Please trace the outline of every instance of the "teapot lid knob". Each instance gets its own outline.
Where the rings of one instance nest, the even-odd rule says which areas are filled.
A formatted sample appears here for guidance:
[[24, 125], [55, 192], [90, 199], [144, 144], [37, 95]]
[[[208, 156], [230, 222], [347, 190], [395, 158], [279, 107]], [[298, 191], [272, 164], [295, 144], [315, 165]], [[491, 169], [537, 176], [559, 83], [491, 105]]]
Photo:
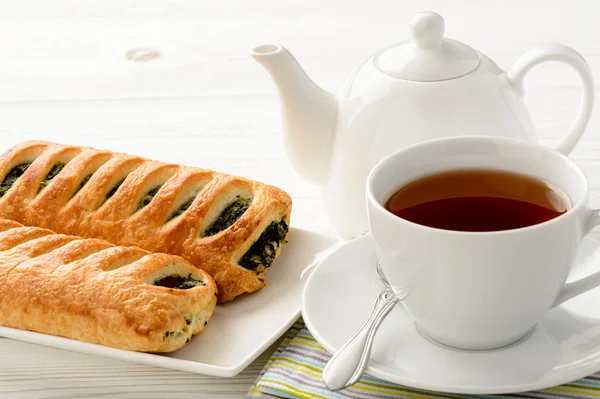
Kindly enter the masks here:
[[415, 15], [411, 21], [410, 25], [412, 39], [422, 48], [433, 49], [437, 49], [441, 46], [445, 31], [445, 22], [440, 14], [433, 12], [422, 12]]
[[430, 82], [453, 79], [467, 75], [476, 69], [480, 61], [478, 53], [468, 46], [455, 40], [444, 37], [445, 31], [445, 22], [441, 15], [435, 12], [420, 12], [413, 17], [410, 23], [411, 40], [401, 42], [380, 51], [374, 57], [375, 66], [381, 71], [393, 77], [409, 81]]

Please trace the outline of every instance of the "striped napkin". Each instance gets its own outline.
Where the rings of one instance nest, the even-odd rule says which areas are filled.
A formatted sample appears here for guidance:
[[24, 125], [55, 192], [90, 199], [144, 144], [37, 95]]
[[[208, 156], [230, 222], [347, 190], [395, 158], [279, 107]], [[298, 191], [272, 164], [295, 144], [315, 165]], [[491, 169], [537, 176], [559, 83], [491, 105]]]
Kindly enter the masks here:
[[467, 395], [427, 392], [394, 384], [366, 375], [355, 385], [342, 391], [333, 392], [328, 390], [321, 378], [321, 372], [330, 357], [327, 351], [318, 344], [300, 319], [288, 331], [281, 344], [264, 367], [248, 394], [248, 398], [286, 398], [321, 399], [326, 398], [347, 399], [394, 398], [424, 399], [429, 398], [460, 399], [464, 398], [473, 399], [508, 398], [577, 398], [600, 398], [600, 372], [591, 376], [568, 384], [539, 391], [508, 395]]

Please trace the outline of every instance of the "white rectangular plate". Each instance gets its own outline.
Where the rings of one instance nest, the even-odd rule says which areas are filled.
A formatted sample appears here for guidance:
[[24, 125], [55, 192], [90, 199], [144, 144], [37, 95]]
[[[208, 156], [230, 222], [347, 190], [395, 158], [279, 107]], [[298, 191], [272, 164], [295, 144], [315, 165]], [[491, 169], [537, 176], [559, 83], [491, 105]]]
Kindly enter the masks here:
[[305, 230], [292, 228], [288, 236], [289, 243], [284, 247], [280, 257], [276, 260], [267, 274], [267, 286], [259, 292], [241, 297], [231, 302], [218, 306], [206, 329], [182, 348], [169, 354], [151, 354], [121, 350], [59, 337], [4, 327], [0, 327], [0, 336], [13, 339], [71, 351], [155, 366], [214, 376], [229, 377], [235, 376], [253, 361], [294, 323], [300, 315], [300, 297], [303, 285], [301, 274], [304, 269], [320, 259], [325, 252], [337, 243], [337, 239]]

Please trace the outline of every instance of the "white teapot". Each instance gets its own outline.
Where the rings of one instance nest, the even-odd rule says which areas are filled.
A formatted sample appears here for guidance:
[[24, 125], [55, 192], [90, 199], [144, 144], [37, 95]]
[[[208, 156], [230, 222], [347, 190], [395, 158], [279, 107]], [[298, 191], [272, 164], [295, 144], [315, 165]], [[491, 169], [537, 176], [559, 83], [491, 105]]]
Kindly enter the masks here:
[[464, 135], [494, 135], [537, 141], [536, 131], [522, 98], [523, 79], [531, 68], [544, 61], [560, 61], [572, 66], [580, 76], [583, 86], [583, 95], [578, 113], [565, 138], [556, 149], [568, 155], [582, 135], [590, 117], [594, 98], [594, 85], [591, 70], [580, 54], [568, 47], [560, 45], [548, 45], [533, 49], [520, 57], [509, 71], [503, 71], [485, 55], [460, 42], [444, 37], [445, 24], [440, 14], [424, 12], [416, 15], [411, 22], [411, 39], [382, 49], [356, 67], [336, 96], [320, 88], [308, 77], [288, 50], [278, 45], [263, 45], [253, 49], [252, 56], [268, 70], [276, 84], [282, 106], [286, 150], [293, 165], [305, 178], [322, 186], [325, 202], [330, 219], [339, 230], [351, 236], [359, 235], [367, 229], [365, 182], [371, 168], [386, 155], [406, 146], [434, 138]]

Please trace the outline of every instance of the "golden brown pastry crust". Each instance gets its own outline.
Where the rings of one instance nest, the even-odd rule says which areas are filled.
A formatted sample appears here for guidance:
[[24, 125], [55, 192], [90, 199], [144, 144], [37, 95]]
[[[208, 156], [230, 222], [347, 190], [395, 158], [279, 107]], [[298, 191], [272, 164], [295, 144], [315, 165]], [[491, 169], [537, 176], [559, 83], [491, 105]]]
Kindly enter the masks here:
[[[100, 239], [88, 239], [60, 234], [38, 227], [26, 227], [14, 221], [0, 219], [0, 325], [61, 336], [123, 349], [148, 352], [167, 352], [180, 348], [194, 335], [203, 330], [216, 305], [216, 285], [209, 275], [178, 256], [151, 253], [136, 247], [118, 247]], [[170, 288], [153, 285], [157, 280], [174, 275], [191, 277], [206, 284], [187, 289]]]
[[[62, 233], [103, 239], [118, 245], [134, 245], [153, 252], [162, 252], [181, 256], [210, 274], [218, 285], [220, 302], [228, 301], [241, 294], [257, 291], [265, 285], [265, 265], [250, 271], [237, 263], [271, 223], [283, 220], [289, 226], [292, 199], [282, 190], [262, 183], [209, 170], [157, 162], [134, 156], [82, 147], [62, 145], [39, 141], [29, 141], [17, 145], [0, 157], [0, 182], [14, 166], [24, 162], [34, 161], [0, 200], [0, 216], [32, 226], [44, 227]], [[236, 222], [224, 231], [209, 237], [201, 236], [205, 230], [237, 195], [252, 198], [252, 204]], [[41, 182], [57, 162], [66, 163], [65, 167], [38, 193]], [[137, 204], [150, 189], [163, 184], [149, 204], [137, 212]], [[197, 191], [199, 192], [190, 207], [178, 217], [168, 221], [171, 214]], [[114, 195], [104, 202], [107, 193], [122, 179], [125, 179]], [[83, 179], [93, 173], [86, 185], [73, 196]], [[275, 258], [279, 253], [282, 242], [275, 249]]]

